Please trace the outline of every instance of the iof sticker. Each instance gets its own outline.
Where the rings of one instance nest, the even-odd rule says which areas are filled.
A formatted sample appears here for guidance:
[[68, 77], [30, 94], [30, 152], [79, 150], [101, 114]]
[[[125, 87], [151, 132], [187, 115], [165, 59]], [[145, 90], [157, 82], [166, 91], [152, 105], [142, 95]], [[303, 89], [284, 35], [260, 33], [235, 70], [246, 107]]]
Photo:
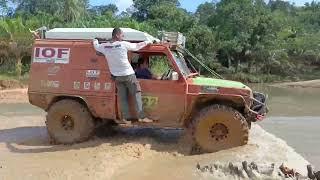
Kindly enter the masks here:
[[86, 77], [89, 78], [99, 78], [100, 76], [100, 70], [87, 70], [86, 73]]
[[43, 47], [35, 47], [34, 51], [33, 62], [36, 63], [48, 63], [63, 64], [67, 64], [69, 63], [70, 55], [70, 48], [61, 48]]
[[99, 82], [95, 82], [94, 86], [94, 90], [99, 91], [101, 88], [101, 84]]
[[112, 87], [112, 84], [110, 83], [105, 83], [104, 86], [104, 90], [106, 91], [110, 91]]
[[86, 90], [90, 90], [90, 82], [84, 82], [84, 89]]
[[79, 82], [74, 82], [73, 87], [73, 89], [79, 90], [81, 86], [81, 83]]
[[52, 81], [46, 80], [42, 80], [40, 81], [41, 87], [46, 88], [59, 88], [60, 86], [60, 82], [58, 81]]

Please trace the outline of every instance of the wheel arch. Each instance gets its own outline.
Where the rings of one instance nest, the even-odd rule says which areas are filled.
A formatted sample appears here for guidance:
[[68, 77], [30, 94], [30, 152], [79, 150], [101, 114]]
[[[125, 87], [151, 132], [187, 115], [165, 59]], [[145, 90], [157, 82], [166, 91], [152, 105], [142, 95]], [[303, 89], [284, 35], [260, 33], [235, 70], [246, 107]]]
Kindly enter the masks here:
[[246, 103], [243, 97], [239, 96], [227, 96], [221, 95], [215, 96], [204, 95], [197, 97], [197, 98], [195, 101], [194, 100], [189, 110], [189, 113], [185, 121], [185, 126], [189, 126], [188, 125], [192, 120], [192, 118], [196, 116], [200, 110], [211, 105], [218, 104], [228, 106], [233, 108], [238, 111], [245, 117], [245, 113]]
[[77, 101], [79, 103], [85, 106], [89, 111], [93, 117], [97, 117], [96, 116], [92, 110], [89, 105], [85, 98], [84, 98], [80, 96], [74, 96], [63, 95], [59, 96], [54, 96], [48, 104], [46, 111], [48, 111], [53, 104], [62, 100], [67, 100], [65, 99]]

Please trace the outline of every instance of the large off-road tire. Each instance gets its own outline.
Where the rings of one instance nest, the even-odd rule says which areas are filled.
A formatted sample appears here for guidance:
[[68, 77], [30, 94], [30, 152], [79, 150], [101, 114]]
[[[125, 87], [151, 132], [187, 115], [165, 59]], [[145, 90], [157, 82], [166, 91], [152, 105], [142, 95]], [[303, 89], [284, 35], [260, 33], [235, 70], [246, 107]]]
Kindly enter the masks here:
[[50, 108], [47, 115], [46, 119], [47, 119], [46, 123], [48, 132], [54, 143], [70, 144], [84, 141], [91, 137], [95, 127], [94, 126], [93, 118], [87, 108], [83, 105], [76, 101], [72, 100], [62, 100], [53, 104]]
[[215, 152], [220, 150], [227, 149], [247, 144], [248, 140], [248, 136], [249, 130], [247, 122], [245, 118], [236, 110], [230, 107], [222, 105], [212, 105], [201, 110], [198, 115], [194, 117], [189, 127], [189, 132], [191, 132], [191, 135], [194, 142], [193, 149], [193, 154], [210, 152]]

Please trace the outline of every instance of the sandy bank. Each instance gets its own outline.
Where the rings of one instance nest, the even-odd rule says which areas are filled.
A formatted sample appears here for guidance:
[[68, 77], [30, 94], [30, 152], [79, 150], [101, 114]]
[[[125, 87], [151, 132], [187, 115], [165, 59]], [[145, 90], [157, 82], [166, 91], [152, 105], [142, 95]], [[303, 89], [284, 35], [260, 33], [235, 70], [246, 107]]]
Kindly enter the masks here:
[[28, 89], [11, 89], [9, 90], [0, 90], [0, 104], [3, 103], [28, 103], [27, 90]]

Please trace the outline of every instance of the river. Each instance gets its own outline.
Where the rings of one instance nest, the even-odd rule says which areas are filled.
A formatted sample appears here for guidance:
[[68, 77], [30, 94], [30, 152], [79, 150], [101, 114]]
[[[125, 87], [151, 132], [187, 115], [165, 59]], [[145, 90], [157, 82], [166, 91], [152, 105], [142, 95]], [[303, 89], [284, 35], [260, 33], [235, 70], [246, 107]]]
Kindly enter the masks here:
[[281, 88], [262, 85], [252, 85], [253, 89], [259, 91], [266, 93], [269, 97], [268, 102], [270, 108], [270, 112], [267, 119], [259, 123], [261, 126], [269, 132], [283, 139], [299, 153], [303, 156], [310, 162], [317, 167], [320, 168], [320, 118], [320, 88]]

